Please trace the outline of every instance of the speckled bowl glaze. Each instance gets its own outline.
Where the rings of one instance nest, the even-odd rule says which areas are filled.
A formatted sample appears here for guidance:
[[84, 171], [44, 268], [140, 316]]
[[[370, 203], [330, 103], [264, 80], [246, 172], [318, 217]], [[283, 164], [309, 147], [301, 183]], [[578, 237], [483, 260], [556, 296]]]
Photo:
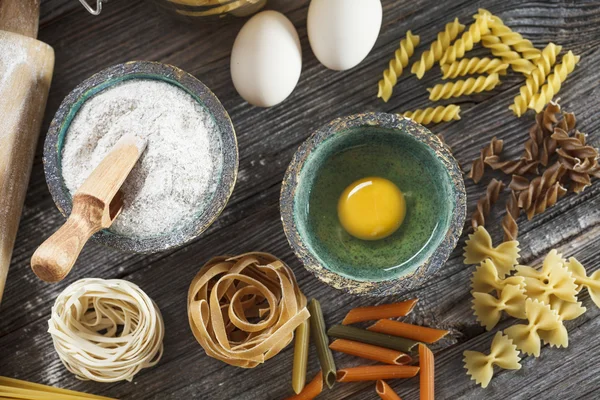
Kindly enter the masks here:
[[[365, 113], [336, 119], [316, 131], [295, 153], [283, 180], [280, 202], [281, 216], [285, 233], [291, 246], [306, 268], [322, 281], [336, 288], [352, 294], [379, 296], [395, 294], [418, 287], [443, 266], [461, 235], [466, 215], [466, 194], [461, 169], [447, 148], [426, 128], [402, 116], [382, 113]], [[318, 199], [320, 191], [327, 191], [327, 185], [319, 186], [329, 164], [329, 171], [339, 171], [340, 180], [349, 182], [330, 182], [334, 192], [352, 181], [359, 172], [347, 173], [335, 160], [343, 159], [341, 154], [363, 148], [371, 149], [396, 147], [414, 158], [414, 162], [432, 173], [426, 183], [442, 193], [440, 211], [435, 213], [437, 220], [431, 232], [420, 233], [418, 225], [413, 225], [411, 236], [429, 235], [423, 246], [399, 265], [389, 268], [381, 268], [371, 273], [360, 264], [355, 267], [330, 256], [329, 248], [323, 247], [327, 240], [317, 239], [318, 232], [312, 228], [309, 220], [313, 198]], [[383, 163], [377, 167], [384, 171], [385, 177], [394, 181], [395, 170], [400, 175], [410, 168], [410, 164], [398, 169], [396, 165], [386, 165], [383, 156], [380, 161], [376, 154], [374, 158], [364, 159], [371, 163]], [[398, 234], [399, 241], [381, 245], [381, 249], [391, 254], [403, 251], [399, 246], [407, 245], [407, 232]], [[360, 171], [372, 167], [359, 157], [349, 157], [348, 171], [355, 167]], [[348, 247], [343, 242], [338, 247], [349, 252], [362, 250], [360, 246]], [[411, 182], [406, 182], [407, 176], [397, 178], [406, 180], [399, 187], [410, 191]], [[340, 224], [331, 217], [329, 225]], [[320, 188], [314, 195], [311, 191], [314, 187]], [[361, 253], [355, 256], [349, 255], [360, 260]], [[371, 172], [365, 172], [365, 176], [371, 176]]]
[[50, 192], [60, 212], [66, 217], [70, 214], [72, 207], [72, 198], [62, 178], [61, 157], [65, 137], [71, 122], [85, 101], [101, 91], [124, 81], [135, 79], [153, 79], [169, 83], [183, 89], [202, 105], [213, 118], [220, 134], [223, 162], [219, 181], [211, 199], [203, 210], [191, 224], [169, 234], [146, 238], [139, 238], [121, 235], [106, 229], [94, 235], [93, 239], [108, 246], [131, 252], [142, 253], [153, 253], [181, 246], [198, 237], [216, 220], [226, 205], [235, 185], [238, 168], [238, 149], [236, 136], [230, 117], [216, 96], [201, 82], [193, 76], [173, 66], [160, 63], [144, 61], [134, 61], [108, 68], [92, 76], [80, 84], [64, 99], [51, 123], [45, 142], [43, 159], [46, 178]]

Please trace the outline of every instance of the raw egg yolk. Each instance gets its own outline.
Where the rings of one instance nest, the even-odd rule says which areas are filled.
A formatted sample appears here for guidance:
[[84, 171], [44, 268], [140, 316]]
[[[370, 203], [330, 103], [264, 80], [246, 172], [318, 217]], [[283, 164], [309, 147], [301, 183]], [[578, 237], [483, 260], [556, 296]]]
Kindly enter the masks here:
[[401, 225], [405, 217], [406, 207], [404, 196], [397, 186], [389, 180], [378, 177], [368, 177], [354, 182], [344, 190], [338, 202], [338, 215], [341, 225], [350, 235], [363, 240], [376, 240], [384, 238], [394, 233]]

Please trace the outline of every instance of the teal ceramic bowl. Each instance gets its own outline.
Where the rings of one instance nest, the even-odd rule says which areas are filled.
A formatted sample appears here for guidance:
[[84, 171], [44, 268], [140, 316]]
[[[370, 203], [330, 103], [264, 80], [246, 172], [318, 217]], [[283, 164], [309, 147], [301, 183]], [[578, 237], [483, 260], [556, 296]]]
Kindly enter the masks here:
[[[308, 269], [322, 281], [334, 287], [351, 293], [382, 296], [416, 288], [443, 266], [461, 235], [466, 213], [466, 197], [462, 173], [455, 159], [439, 139], [423, 126], [401, 116], [381, 113], [367, 113], [337, 119], [316, 131], [297, 151], [287, 171], [283, 182], [280, 203], [284, 231], [294, 251]], [[357, 180], [373, 176], [385, 178], [396, 184], [404, 194], [407, 209], [404, 221], [398, 230], [386, 238], [374, 241], [361, 240], [347, 233], [339, 222], [337, 211], [338, 199], [346, 187]]]
[[50, 192], [60, 212], [66, 217], [72, 212], [72, 197], [63, 180], [61, 155], [66, 136], [71, 123], [85, 102], [97, 94], [123, 82], [136, 79], [157, 80], [171, 84], [185, 91], [207, 110], [215, 123], [217, 135], [211, 143], [211, 153], [219, 167], [213, 171], [214, 190], [198, 204], [198, 214], [190, 223], [184, 224], [175, 231], [152, 237], [138, 237], [122, 235], [107, 229], [94, 234], [93, 239], [105, 245], [125, 251], [139, 253], [153, 253], [179, 247], [199, 237], [218, 217], [226, 205], [235, 185], [238, 168], [238, 149], [235, 131], [228, 113], [214, 94], [201, 82], [193, 76], [174, 66], [155, 62], [141, 61], [134, 61], [110, 67], [92, 76], [80, 84], [64, 99], [51, 123], [44, 145], [44, 166], [46, 178]]

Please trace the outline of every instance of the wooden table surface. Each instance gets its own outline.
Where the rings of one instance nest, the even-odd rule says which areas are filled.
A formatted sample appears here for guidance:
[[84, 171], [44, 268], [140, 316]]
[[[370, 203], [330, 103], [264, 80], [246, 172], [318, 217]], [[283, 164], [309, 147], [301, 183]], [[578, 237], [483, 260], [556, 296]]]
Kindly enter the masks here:
[[[76, 0], [42, 0], [40, 39], [55, 47], [56, 67], [43, 127], [42, 139], [51, 119], [63, 98], [81, 81], [105, 67], [130, 60], [147, 59], [173, 64], [195, 75], [214, 91], [230, 114], [238, 135], [240, 150], [239, 180], [225, 212], [202, 237], [181, 249], [153, 255], [126, 254], [92, 243], [86, 246], [73, 272], [60, 284], [45, 284], [35, 277], [28, 266], [33, 250], [65, 220], [54, 205], [44, 180], [40, 141], [0, 314], [0, 375], [126, 399], [281, 399], [291, 395], [290, 378], [293, 350], [290, 346], [264, 365], [248, 370], [234, 368], [206, 356], [191, 334], [186, 315], [186, 295], [189, 283], [202, 264], [212, 256], [262, 250], [281, 256], [294, 270], [306, 296], [320, 299], [328, 324], [338, 323], [351, 307], [418, 297], [419, 303], [409, 321], [449, 329], [452, 333], [435, 347], [438, 399], [592, 399], [600, 397], [600, 313], [585, 291], [581, 298], [589, 311], [568, 325], [571, 340], [568, 349], [543, 348], [541, 358], [525, 357], [521, 371], [500, 371], [485, 391], [466, 376], [461, 356], [465, 349], [487, 351], [495, 331], [486, 332], [472, 316], [469, 283], [473, 267], [462, 265], [463, 237], [447, 264], [419, 290], [376, 299], [349, 296], [322, 284], [304, 269], [288, 245], [281, 226], [278, 203], [281, 179], [294, 151], [314, 130], [335, 117], [366, 111], [398, 112], [430, 105], [425, 89], [440, 79], [437, 69], [420, 81], [410, 74], [404, 74], [389, 104], [376, 98], [377, 83], [400, 39], [409, 28], [428, 46], [447, 21], [457, 16], [466, 24], [479, 7], [488, 8], [541, 49], [551, 40], [583, 57], [580, 64], [559, 93], [565, 109], [576, 112], [581, 130], [590, 133], [590, 143], [600, 146], [600, 47], [600, 2], [582, 1], [494, 1], [384, 0], [383, 26], [372, 53], [358, 66], [347, 72], [333, 72], [320, 65], [310, 50], [306, 32], [307, 1], [270, 0], [270, 7], [286, 14], [298, 29], [303, 49], [303, 72], [295, 92], [282, 104], [266, 110], [249, 106], [234, 92], [229, 73], [229, 53], [236, 35], [244, 21], [213, 25], [185, 25], [157, 12], [152, 4], [138, 0], [110, 0], [99, 18], [89, 15]], [[70, 283], [83, 277], [122, 278], [139, 284], [158, 304], [166, 321], [165, 352], [158, 366], [143, 371], [131, 382], [105, 384], [79, 381], [63, 367], [52, 345], [47, 323], [55, 297]], [[591, 272], [600, 268], [600, 183], [597, 179], [582, 195], [568, 195], [554, 207], [530, 221], [520, 218], [522, 263], [537, 265], [549, 250], [556, 247], [567, 256], [575, 255]], [[460, 99], [463, 120], [431, 127], [433, 132], [443, 134], [459, 162], [466, 167], [493, 135], [505, 140], [506, 156], [517, 157], [534, 117], [530, 113], [518, 120], [507, 108], [523, 82], [522, 76], [512, 73], [502, 78], [503, 84], [492, 92]], [[372, 383], [340, 384], [319, 398], [332, 399], [377, 399]], [[418, 378], [390, 382], [405, 400], [418, 399]], [[466, 180], [470, 213], [485, 187]], [[503, 211], [499, 206], [490, 217], [489, 230], [497, 241], [501, 238], [500, 221]], [[353, 366], [362, 362], [349, 356], [336, 355], [337, 366]], [[318, 369], [316, 357], [311, 357], [309, 375], [314, 375]], [[501, 330], [515, 321], [507, 318], [499, 324]], [[481, 49], [472, 54], [487, 54]]]

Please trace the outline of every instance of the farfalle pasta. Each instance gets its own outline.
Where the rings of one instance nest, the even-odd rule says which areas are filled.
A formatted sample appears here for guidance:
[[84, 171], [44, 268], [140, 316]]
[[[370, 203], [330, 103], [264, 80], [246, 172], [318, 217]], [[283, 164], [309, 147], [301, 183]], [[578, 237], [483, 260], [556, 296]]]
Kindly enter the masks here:
[[519, 88], [519, 95], [514, 98], [513, 104], [508, 107], [518, 117], [524, 114], [527, 110], [530, 102], [534, 95], [538, 93], [539, 89], [544, 83], [553, 66], [556, 62], [557, 57], [563, 46], [558, 46], [553, 43], [549, 43], [541, 53], [541, 57], [537, 59], [534, 63], [535, 68], [527, 78], [524, 85]]
[[482, 58], [476, 57], [471, 58], [464, 58], [460, 60], [457, 60], [449, 64], [440, 65], [443, 74], [442, 79], [451, 79], [460, 76], [475, 74], [486, 74], [497, 73], [504, 76], [509, 65], [498, 58], [490, 58], [486, 57]]
[[[565, 301], [556, 297], [554, 297], [550, 302], [551, 308], [557, 312], [560, 321], [572, 320], [582, 315], [586, 310], [586, 308], [582, 306], [582, 302], [573, 303]], [[552, 347], [568, 347], [569, 341], [567, 329], [562, 323], [558, 329], [546, 331], [538, 331], [540, 337], [545, 344], [549, 344]]]
[[434, 63], [440, 60], [449, 46], [451, 42], [455, 40], [458, 35], [464, 31], [465, 26], [458, 21], [456, 17], [453, 22], [446, 24], [444, 31], [438, 33], [437, 38], [431, 45], [429, 50], [423, 52], [420, 58], [420, 60], [414, 63], [411, 68], [411, 72], [415, 74], [420, 79], [424, 76], [425, 72], [429, 70], [433, 67]]
[[513, 276], [503, 279], [499, 278], [496, 267], [491, 259], [486, 259], [477, 267], [473, 273], [471, 281], [472, 292], [489, 293], [495, 290], [500, 293], [507, 285], [515, 285], [524, 288], [525, 286], [525, 278], [521, 276]]
[[575, 68], [580, 59], [580, 56], [575, 56], [572, 51], [569, 51], [562, 59], [560, 64], [555, 65], [552, 74], [548, 76], [546, 84], [541, 88], [540, 92], [534, 95], [528, 106], [537, 112], [541, 112], [545, 105], [549, 103], [560, 90], [562, 82], [566, 80], [568, 74], [570, 74]]
[[487, 230], [483, 227], [479, 227], [473, 234], [470, 234], [465, 247], [464, 258], [464, 264], [478, 264], [487, 259], [492, 260], [498, 271], [498, 277], [503, 278], [511, 272], [518, 263], [519, 253], [518, 241], [505, 242], [496, 247], [492, 246], [492, 240]]
[[588, 278], [584, 266], [572, 256], [565, 264], [565, 265], [575, 278], [575, 282], [580, 290], [584, 287], [586, 287], [593, 302], [600, 308], [600, 270], [594, 272]]
[[413, 55], [415, 47], [417, 47], [420, 41], [420, 37], [417, 35], [413, 35], [409, 29], [405, 38], [400, 41], [399, 48], [395, 51], [393, 59], [389, 61], [389, 66], [383, 73], [383, 78], [378, 83], [378, 93], [377, 97], [382, 98], [386, 103], [392, 95], [393, 88], [396, 84], [398, 78], [409, 63], [409, 59]]
[[464, 357], [464, 362], [467, 373], [478, 384], [485, 388], [489, 385], [494, 373], [494, 365], [504, 369], [517, 370], [521, 368], [519, 352], [513, 343], [510, 338], [500, 332], [497, 332], [492, 342], [490, 352], [488, 355], [475, 351], [466, 351], [463, 353]]
[[455, 43], [446, 49], [446, 51], [440, 61], [440, 65], [451, 63], [458, 59], [462, 58], [466, 52], [471, 50], [475, 44], [480, 42], [482, 37], [490, 32], [488, 25], [489, 20], [490, 20], [488, 16], [481, 16], [476, 18], [475, 22], [470, 25], [468, 30], [462, 34], [461, 38], [457, 39]]
[[556, 311], [552, 310], [550, 306], [536, 300], [527, 299], [525, 303], [525, 312], [528, 323], [514, 325], [504, 330], [504, 333], [511, 338], [519, 350], [526, 354], [531, 355], [535, 357], [539, 357], [541, 349], [541, 339], [539, 335], [539, 331], [551, 331], [559, 329], [562, 324]]
[[[575, 303], [577, 300], [577, 287], [575, 283], [575, 279], [570, 271], [565, 267], [562, 262], [546, 263], [541, 271], [535, 269], [527, 266], [517, 266], [517, 271], [516, 275], [524, 277], [525, 281], [526, 295], [530, 298], [538, 300], [550, 306], [552, 297], [556, 297], [568, 302]], [[556, 251], [554, 249], [551, 253]]]
[[494, 89], [500, 82], [498, 73], [491, 73], [493, 74], [479, 76], [476, 78], [471, 77], [465, 80], [460, 80], [453, 82], [441, 83], [436, 85], [432, 88], [427, 88], [430, 94], [429, 99], [433, 101], [437, 101], [441, 99], [448, 99], [452, 97], [459, 97], [465, 95], [469, 95], [473, 93], [477, 93]]
[[524, 319], [526, 317], [524, 307], [527, 297], [525, 296], [523, 288], [518, 285], [506, 285], [502, 290], [498, 298], [487, 293], [473, 292], [473, 307], [474, 313], [477, 319], [488, 331], [494, 328], [501, 318], [502, 311], [516, 318]]
[[407, 111], [402, 114], [405, 117], [411, 119], [416, 122], [425, 125], [432, 123], [448, 122], [454, 120], [460, 120], [460, 106], [452, 104], [445, 106], [438, 106], [434, 108], [430, 107], [425, 109], [419, 109], [412, 111]]

